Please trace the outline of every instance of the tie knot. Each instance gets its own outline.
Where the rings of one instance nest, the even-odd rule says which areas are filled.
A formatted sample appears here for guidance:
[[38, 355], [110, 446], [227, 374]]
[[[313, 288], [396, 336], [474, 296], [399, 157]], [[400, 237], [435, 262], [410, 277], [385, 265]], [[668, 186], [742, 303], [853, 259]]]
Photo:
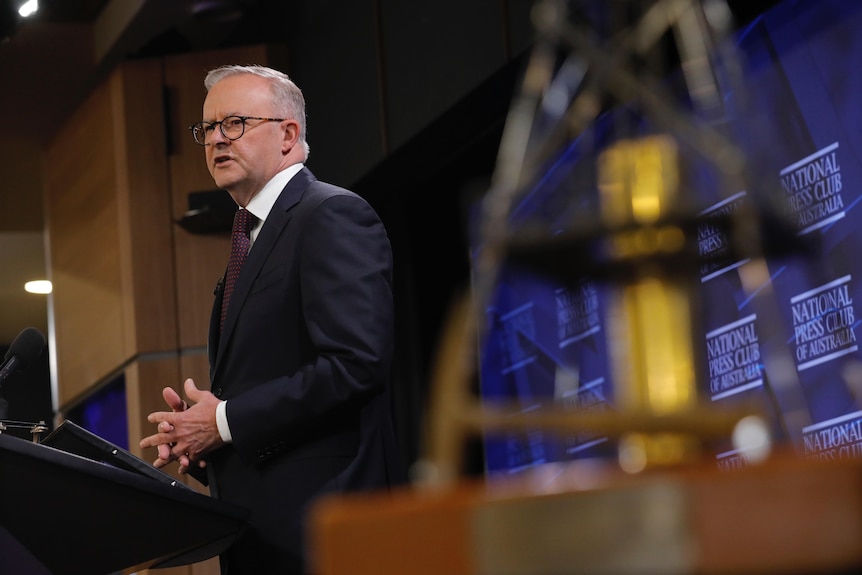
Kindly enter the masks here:
[[233, 233], [239, 233], [248, 237], [257, 220], [257, 218], [246, 209], [241, 208], [236, 211], [233, 226]]

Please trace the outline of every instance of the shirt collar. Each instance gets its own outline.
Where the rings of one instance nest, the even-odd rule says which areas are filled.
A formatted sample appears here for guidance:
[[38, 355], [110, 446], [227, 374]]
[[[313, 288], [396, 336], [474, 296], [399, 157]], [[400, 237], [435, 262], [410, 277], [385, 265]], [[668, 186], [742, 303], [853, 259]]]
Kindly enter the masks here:
[[290, 180], [304, 167], [304, 163], [298, 163], [290, 166], [275, 175], [249, 202], [246, 209], [258, 218], [258, 222], [253, 229], [251, 233], [251, 240], [253, 242], [281, 192]]

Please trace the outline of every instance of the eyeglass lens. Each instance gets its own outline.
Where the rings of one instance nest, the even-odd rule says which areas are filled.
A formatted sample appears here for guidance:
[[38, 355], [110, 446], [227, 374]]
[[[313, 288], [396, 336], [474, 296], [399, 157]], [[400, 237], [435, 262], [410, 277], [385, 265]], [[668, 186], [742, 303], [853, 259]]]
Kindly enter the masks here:
[[245, 122], [244, 118], [237, 116], [229, 116], [218, 122], [200, 122], [194, 125], [192, 129], [194, 140], [200, 144], [205, 144], [208, 138], [218, 124], [220, 131], [224, 137], [230, 140], [235, 140], [241, 137], [244, 132]]

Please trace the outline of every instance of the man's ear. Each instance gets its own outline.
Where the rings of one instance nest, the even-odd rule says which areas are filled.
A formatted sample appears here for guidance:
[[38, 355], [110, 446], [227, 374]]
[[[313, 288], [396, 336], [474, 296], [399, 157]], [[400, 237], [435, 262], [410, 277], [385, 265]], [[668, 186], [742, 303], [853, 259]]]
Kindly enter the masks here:
[[297, 121], [293, 120], [285, 120], [283, 123], [284, 136], [283, 137], [283, 151], [286, 153], [290, 151], [298, 143], [300, 134], [300, 127]]

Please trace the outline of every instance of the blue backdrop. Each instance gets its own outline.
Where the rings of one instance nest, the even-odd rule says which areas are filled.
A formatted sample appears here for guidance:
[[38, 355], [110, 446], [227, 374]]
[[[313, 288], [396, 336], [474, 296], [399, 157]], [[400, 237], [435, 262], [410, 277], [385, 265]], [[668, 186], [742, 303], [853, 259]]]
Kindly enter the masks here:
[[[809, 457], [832, 459], [862, 455], [862, 412], [853, 391], [860, 381], [855, 302], [862, 288], [862, 232], [854, 220], [862, 177], [859, 152], [862, 133], [862, 75], [853, 65], [862, 61], [862, 3], [833, 0], [785, 0], [735, 36], [744, 65], [746, 94], [726, 92], [725, 102], [735, 115], [727, 119], [761, 178], [753, 188], [719, 194], [708, 161], [683, 177], [703, 220], [696, 235], [699, 254], [712, 257], [697, 270], [703, 332], [694, 333], [700, 371], [696, 387], [704, 400], [715, 404], [756, 399], [768, 408], [776, 440], [790, 442]], [[553, 402], [575, 410], [614, 409], [614, 384], [608, 358], [605, 285], [586, 276], [576, 281], [562, 281], [506, 263], [484, 316], [488, 331], [480, 349], [480, 388], [483, 399], [517, 398], [525, 411]], [[514, 230], [539, 224], [551, 235], [575, 228], [595, 217], [596, 154], [610, 138], [608, 127], [632, 112], [621, 107], [608, 113], [556, 155], [539, 180], [514, 207], [507, 224]], [[743, 291], [738, 270], [747, 261], [729, 256], [726, 232], [710, 223], [710, 216], [731, 214], [750, 202], [759, 203], [772, 192], [780, 199], [781, 215], [796, 225], [795, 237], [816, 247], [815, 258], [792, 253], [766, 258], [771, 282]], [[489, 471], [515, 471], [541, 463], [608, 454], [612, 448], [608, 438], [586, 432], [567, 437], [538, 432], [486, 438], [486, 463]], [[793, 359], [794, 389], [776, 389], [769, 370], [771, 354]], [[768, 318], [754, 303], [760, 289], [772, 289], [777, 316]], [[741, 465], [740, 455], [729, 448], [716, 454], [719, 466]], [[482, 247], [478, 238], [472, 246], [477, 256]]]

